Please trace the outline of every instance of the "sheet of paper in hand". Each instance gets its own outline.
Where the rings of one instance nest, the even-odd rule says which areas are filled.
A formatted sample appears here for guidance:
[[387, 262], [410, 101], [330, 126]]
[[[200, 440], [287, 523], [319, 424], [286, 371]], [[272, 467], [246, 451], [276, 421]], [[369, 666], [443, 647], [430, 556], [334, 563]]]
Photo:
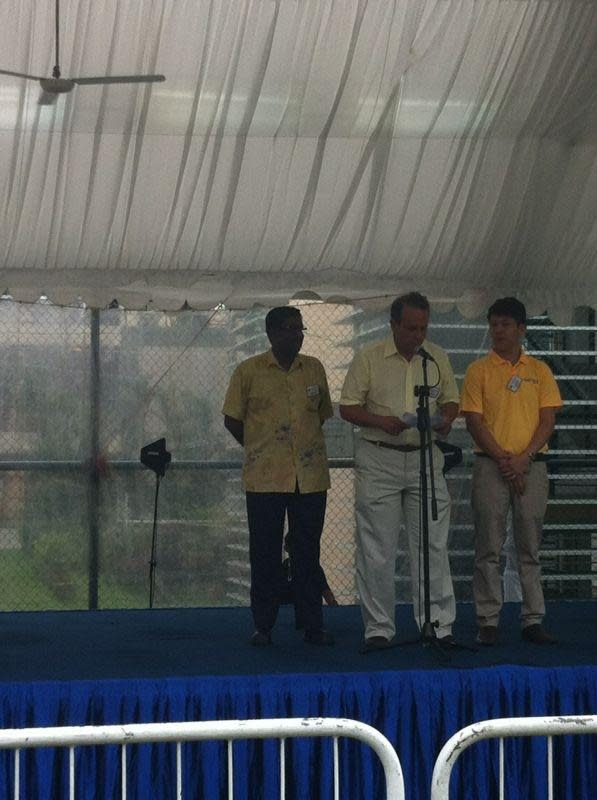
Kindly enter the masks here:
[[[410, 412], [406, 412], [401, 416], [401, 420], [409, 427], [413, 428], [417, 428], [417, 414]], [[433, 428], [443, 423], [443, 416], [438, 412], [432, 416], [430, 420], [431, 426]]]

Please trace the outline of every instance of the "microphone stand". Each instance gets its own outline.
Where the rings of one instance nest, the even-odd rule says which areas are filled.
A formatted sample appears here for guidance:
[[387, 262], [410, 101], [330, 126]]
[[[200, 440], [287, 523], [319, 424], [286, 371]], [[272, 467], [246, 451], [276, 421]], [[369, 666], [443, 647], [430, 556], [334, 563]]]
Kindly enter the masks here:
[[[429, 505], [431, 505], [431, 515], [433, 522], [438, 520], [438, 510], [435, 484], [433, 442], [429, 409], [430, 389], [427, 370], [429, 355], [425, 351], [418, 353], [422, 356], [423, 385], [415, 386], [414, 393], [418, 397], [417, 416], [417, 428], [419, 432], [420, 456], [420, 531], [423, 559], [423, 582], [424, 616], [419, 638], [399, 643], [405, 645], [420, 643], [425, 647], [432, 646], [445, 661], [451, 660], [446, 650], [463, 649], [477, 652], [476, 648], [469, 647], [458, 643], [452, 638], [449, 643], [444, 644], [437, 638], [436, 629], [439, 623], [431, 620], [429, 521]], [[429, 482], [427, 474], [427, 462], [429, 466]], [[431, 492], [429, 504], [429, 485]]]
[[430, 574], [429, 559], [429, 515], [427, 465], [427, 454], [429, 459], [429, 472], [431, 488], [431, 512], [433, 521], [438, 520], [438, 515], [433, 462], [433, 446], [429, 410], [429, 388], [427, 370], [427, 355], [422, 355], [423, 385], [415, 387], [415, 394], [418, 398], [417, 415], [417, 427], [419, 432], [420, 450], [420, 489], [421, 529], [423, 560], [424, 621], [421, 627], [421, 640], [424, 646], [431, 644], [441, 648], [435, 632], [438, 622], [431, 622]]

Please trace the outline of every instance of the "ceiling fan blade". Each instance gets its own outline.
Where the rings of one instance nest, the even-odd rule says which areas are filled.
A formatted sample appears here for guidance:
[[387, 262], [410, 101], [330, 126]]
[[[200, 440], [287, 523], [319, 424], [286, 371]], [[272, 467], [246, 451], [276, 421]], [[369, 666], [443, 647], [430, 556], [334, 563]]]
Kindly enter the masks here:
[[41, 77], [32, 75], [11, 71], [0, 69], [0, 74], [16, 77], [24, 78], [26, 79], [39, 81]]
[[59, 94], [43, 91], [42, 91], [38, 99], [38, 105], [42, 105], [47, 106], [55, 104]]
[[84, 85], [116, 84], [125, 83], [134, 83], [157, 82], [161, 82], [165, 80], [165, 76], [160, 74], [154, 75], [139, 75], [117, 76], [89, 77], [70, 78], [75, 84]]

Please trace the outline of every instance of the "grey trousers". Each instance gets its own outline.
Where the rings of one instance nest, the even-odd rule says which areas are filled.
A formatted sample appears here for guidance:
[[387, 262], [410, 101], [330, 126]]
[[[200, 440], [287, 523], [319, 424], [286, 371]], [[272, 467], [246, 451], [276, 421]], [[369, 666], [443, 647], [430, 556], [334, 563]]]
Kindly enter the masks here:
[[507, 510], [512, 509], [512, 523], [522, 594], [521, 623], [523, 628], [529, 625], [541, 623], [545, 612], [539, 560], [539, 552], [548, 494], [548, 480], [545, 462], [533, 462], [526, 477], [526, 490], [522, 496], [516, 495], [507, 482], [501, 477], [498, 466], [492, 459], [485, 457], [476, 457], [473, 472], [472, 497], [475, 531], [474, 541], [475, 551], [475, 562], [473, 580], [473, 590], [478, 626], [497, 626], [502, 605], [502, 590], [500, 574], [500, 555], [506, 535]]
[[[355, 508], [357, 533], [356, 578], [365, 630], [365, 637], [382, 636], [390, 639], [395, 633], [395, 573], [400, 525], [404, 522], [408, 539], [412, 596], [415, 619], [420, 628], [424, 621], [423, 590], [419, 583], [419, 572], [422, 576], [422, 552], [419, 546], [419, 451], [405, 453], [379, 447], [361, 440], [356, 446], [355, 463]], [[450, 634], [455, 615], [455, 602], [447, 549], [450, 513], [450, 501], [445, 479], [442, 473], [443, 455], [434, 447], [434, 471], [438, 509], [438, 520], [434, 522], [429, 514], [431, 622], [437, 622], [436, 635], [440, 637]]]

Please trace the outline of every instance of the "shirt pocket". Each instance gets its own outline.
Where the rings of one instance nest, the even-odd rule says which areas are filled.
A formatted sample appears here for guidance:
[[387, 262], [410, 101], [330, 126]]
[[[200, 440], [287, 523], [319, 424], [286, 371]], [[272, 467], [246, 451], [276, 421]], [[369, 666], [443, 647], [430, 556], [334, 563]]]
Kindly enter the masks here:
[[[387, 415], [391, 415], [392, 410], [397, 404], [397, 398], [390, 387], [378, 387], [368, 392], [366, 405], [375, 407], [377, 413], [381, 413]], [[404, 394], [404, 389], [401, 390], [400, 401]]]
[[251, 389], [248, 396], [248, 403], [247, 403], [249, 412], [253, 414], [262, 414], [270, 412], [273, 410], [274, 405], [271, 394], [260, 387], [256, 387]]
[[305, 407], [307, 412], [318, 413], [321, 401], [321, 394], [311, 396], [307, 395], [305, 399]]

